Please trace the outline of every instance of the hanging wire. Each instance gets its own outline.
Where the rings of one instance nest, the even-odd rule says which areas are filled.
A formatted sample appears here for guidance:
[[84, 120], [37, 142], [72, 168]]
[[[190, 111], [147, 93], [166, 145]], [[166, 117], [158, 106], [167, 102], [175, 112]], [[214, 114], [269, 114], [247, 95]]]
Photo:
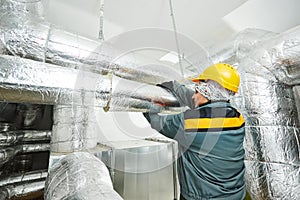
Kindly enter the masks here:
[[99, 28], [98, 39], [101, 39], [99, 40], [104, 41], [104, 34], [103, 29], [104, 25], [103, 27], [104, 21], [104, 0], [100, 0], [100, 18], [99, 22], [100, 24]]
[[182, 64], [182, 56], [180, 51], [178, 38], [176, 26], [174, 13], [172, 4], [172, 0], [169, 0], [170, 13], [171, 19], [172, 17], [173, 30], [174, 32], [176, 45], [178, 57], [179, 62], [179, 66], [181, 71], [182, 79], [184, 76], [184, 74]]

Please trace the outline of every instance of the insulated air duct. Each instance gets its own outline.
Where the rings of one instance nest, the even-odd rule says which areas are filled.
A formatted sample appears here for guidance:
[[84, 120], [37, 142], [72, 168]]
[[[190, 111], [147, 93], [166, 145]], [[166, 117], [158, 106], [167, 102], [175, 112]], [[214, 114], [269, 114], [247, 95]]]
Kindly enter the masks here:
[[44, 196], [45, 200], [77, 199], [79, 200], [82, 199], [101, 199], [118, 200], [122, 200], [118, 193], [114, 191], [109, 172], [105, 164], [96, 157], [89, 153], [85, 152], [76, 152], [67, 155], [60, 160], [55, 163], [51, 168], [48, 176], [46, 180]]
[[[109, 76], [100, 79], [94, 77], [109, 75], [111, 73], [123, 78], [154, 84], [169, 79], [169, 74], [154, 74], [146, 70], [141, 72], [138, 68], [130, 67], [130, 61], [122, 63], [114, 63], [114, 49], [108, 44], [104, 45], [98, 41], [88, 39], [55, 27], [42, 19], [37, 9], [30, 10], [26, 8], [32, 4], [28, 1], [0, 0], [0, 53], [16, 55], [42, 62], [28, 61], [24, 59], [1, 56], [0, 64], [4, 63], [0, 68], [5, 70], [0, 72], [1, 86], [1, 100], [15, 102], [29, 101], [33, 103], [75, 105], [75, 107], [65, 109], [60, 106], [56, 107], [57, 113], [61, 109], [68, 111], [79, 111], [69, 117], [76, 117], [80, 113], [87, 114], [89, 109], [81, 111], [81, 106], [88, 104], [119, 110], [130, 110], [145, 111], [153, 101], [170, 103], [170, 105], [176, 105], [176, 100], [167, 92], [154, 86], [147, 91], [144, 86], [133, 88], [143, 88], [143, 90], [135, 90], [132, 94], [132, 88], [125, 88], [119, 92], [114, 93], [111, 86], [114, 82]], [[234, 100], [245, 116], [247, 123], [247, 129], [245, 141], [246, 155], [246, 180], [248, 189], [253, 199], [300, 199], [300, 193], [297, 187], [299, 183], [299, 121], [297, 117], [296, 104], [299, 100], [293, 93], [294, 86], [299, 84], [299, 34], [299, 26], [292, 30], [279, 35], [263, 31], [250, 30], [249, 40], [247, 31], [243, 33], [223, 49], [215, 51], [212, 55], [215, 61], [221, 61], [238, 64], [242, 77], [240, 93]], [[89, 85], [75, 87], [79, 71], [85, 71], [84, 74], [91, 74], [97, 84]], [[51, 71], [49, 67], [45, 67], [45, 62], [66, 67], [53, 73], [52, 77], [42, 71]], [[75, 143], [86, 137], [73, 133], [67, 136], [75, 137], [73, 149], [82, 146]], [[69, 70], [71, 83], [66, 81], [62, 82], [68, 73], [60, 73], [60, 70]], [[157, 95], [147, 95], [149, 91], [157, 91]], [[165, 93], [168, 99], [164, 101], [158, 97], [165, 97]], [[16, 72], [21, 76], [15, 77], [11, 75]], [[39, 71], [38, 75], [34, 77], [35, 69]], [[60, 137], [61, 133], [57, 132], [55, 136]], [[57, 142], [64, 142], [64, 137]], [[97, 81], [104, 83], [99, 85]], [[53, 79], [49, 81], [46, 77]], [[122, 98], [126, 99], [125, 104]]]
[[174, 96], [162, 88], [136, 82], [128, 81], [123, 79], [116, 89], [112, 89], [112, 81], [109, 77], [90, 72], [83, 71], [75, 69], [67, 68], [16, 57], [4, 55], [0, 55], [0, 100], [14, 102], [27, 102], [45, 104], [51, 104], [80, 105], [102, 107], [108, 106], [113, 110], [117, 110], [123, 107], [126, 110], [131, 108], [145, 110], [153, 103], [160, 103], [171, 107], [178, 106], [178, 102]]
[[219, 57], [237, 66], [241, 74], [241, 86], [238, 95], [233, 99], [237, 107], [240, 108], [246, 119], [246, 135], [244, 144], [246, 152], [246, 186], [251, 195], [252, 199], [268, 199], [272, 200], [277, 199], [300, 199], [300, 191], [297, 189], [300, 183], [299, 179], [300, 165], [300, 142], [300, 125], [298, 117], [296, 103], [299, 99], [293, 93], [294, 86], [300, 84], [300, 25], [281, 34], [273, 34], [268, 33], [264, 34], [259, 29], [255, 35], [255, 30], [250, 30], [251, 35], [262, 36], [257, 38], [248, 45], [244, 45], [240, 39], [247, 38], [248, 30], [241, 33], [243, 37], [238, 37], [230, 43], [226, 45], [227, 49], [237, 49], [233, 53], [222, 55], [226, 50], [220, 51]]
[[236, 64], [246, 56], [247, 56], [252, 47], [256, 45], [259, 45], [263, 40], [272, 38], [279, 34], [268, 31], [260, 29], [255, 29], [249, 28], [240, 32], [229, 40], [219, 45], [211, 47], [209, 51], [210, 57], [212, 61], [212, 63], [224, 62], [225, 63], [230, 63], [234, 66]]
[[[160, 69], [154, 71], [150, 68], [142, 68], [136, 65], [135, 60], [129, 59], [117, 59], [125, 52], [122, 52], [108, 42], [102, 42], [98, 40], [83, 37], [56, 27], [43, 19], [42, 14], [42, 9], [40, 0], [34, 1], [0, 0], [0, 52], [20, 56], [20, 57], [33, 59], [39, 61], [46, 62], [62, 66], [82, 69], [86, 71], [91, 71], [103, 74], [111, 73], [122, 78], [152, 84], [160, 83], [167, 80], [171, 80], [170, 77], [181, 79], [180, 75], [175, 71]], [[183, 74], [189, 74], [187, 71]], [[32, 7], [35, 9], [27, 9]]]
[[[0, 101], [23, 102], [60, 105], [69, 105], [54, 107], [55, 111], [65, 110], [54, 115], [58, 116], [62, 113], [69, 113], [67, 123], [56, 120], [53, 133], [52, 146], [53, 151], [71, 151], [75, 149], [84, 149], [95, 145], [89, 145], [95, 136], [87, 131], [94, 130], [95, 124], [91, 122], [86, 118], [81, 128], [77, 126], [76, 116], [87, 116], [90, 111], [101, 107], [111, 111], [147, 111], [153, 103], [159, 103], [170, 107], [179, 106], [173, 95], [158, 87], [139, 83], [130, 80], [154, 84], [168, 80], [170, 76], [176, 78], [179, 73], [173, 73], [169, 70], [158, 70], [157, 72], [147, 68], [143, 69], [136, 65], [134, 60], [127, 59], [115, 60], [121, 53], [110, 44], [87, 38], [68, 32], [54, 26], [43, 19], [41, 1], [34, 1], [1, 0], [0, 9], [1, 13], [0, 28], [1, 53], [14, 55], [35, 60], [31, 61], [19, 58], [2, 57], [1, 66], [3, 66], [1, 81], [1, 94]], [[114, 75], [123, 78], [116, 83]], [[46, 64], [44, 62], [58, 65], [62, 67]], [[166, 108], [172, 112], [177, 110]], [[69, 130], [62, 134], [61, 130]], [[70, 145], [68, 141], [73, 141]]]
[[68, 68], [7, 55], [0, 55], [0, 101], [21, 102], [58, 105], [54, 109], [54, 120], [53, 133], [51, 142], [52, 146], [52, 151], [59, 152], [69, 152], [75, 149], [85, 149], [95, 147], [96, 143], [97, 124], [94, 112], [103, 106], [106, 110], [115, 111], [121, 110], [134, 111], [147, 111], [150, 106], [155, 106], [154, 103], [159, 103], [168, 106], [166, 109], [172, 112], [182, 109], [177, 107], [178, 103], [175, 97], [165, 90], [159, 87], [126, 80], [117, 80], [116, 77], [110, 77], [87, 71], [83, 71], [76, 69]]

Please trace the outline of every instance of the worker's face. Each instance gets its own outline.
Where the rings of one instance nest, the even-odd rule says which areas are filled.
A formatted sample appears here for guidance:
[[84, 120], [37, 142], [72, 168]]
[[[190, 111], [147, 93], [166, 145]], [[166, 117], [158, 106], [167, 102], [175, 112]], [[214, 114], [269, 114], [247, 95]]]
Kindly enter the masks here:
[[195, 108], [199, 107], [199, 106], [204, 104], [208, 102], [209, 100], [196, 90], [195, 91], [195, 92], [192, 97], [193, 101], [194, 99]]

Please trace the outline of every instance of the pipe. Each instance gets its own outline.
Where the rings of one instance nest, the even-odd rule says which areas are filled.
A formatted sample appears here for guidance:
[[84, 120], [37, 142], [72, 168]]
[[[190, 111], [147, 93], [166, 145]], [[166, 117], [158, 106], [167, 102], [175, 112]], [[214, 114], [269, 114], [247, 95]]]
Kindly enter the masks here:
[[[300, 125], [297, 112], [296, 101], [293, 91], [293, 86], [299, 84], [300, 66], [299, 58], [300, 50], [300, 25], [283, 33], [275, 36], [271, 35], [270, 39], [264, 38], [256, 42], [251, 45], [240, 54], [238, 51], [234, 53], [241, 76], [241, 84], [239, 94], [234, 98], [234, 102], [243, 114], [246, 120], [246, 132], [244, 146], [245, 146], [246, 186], [251, 195], [252, 199], [300, 199], [300, 193], [297, 189], [300, 183], [298, 176], [300, 169]], [[234, 41], [235, 44], [239, 44], [239, 41]], [[238, 50], [243, 48], [236, 46]]]
[[38, 152], [49, 151], [50, 149], [50, 144], [46, 143], [38, 143], [36, 144], [25, 144], [21, 145], [21, 152], [23, 153], [27, 153]]
[[39, 170], [35, 171], [32, 171], [21, 174], [15, 174], [8, 177], [4, 178], [0, 180], [0, 187], [7, 186], [5, 185], [10, 185], [20, 183], [30, 182], [39, 180], [40, 179], [46, 179], [48, 173], [47, 170]]
[[11, 160], [18, 154], [23, 153], [28, 153], [45, 151], [49, 151], [50, 149], [50, 144], [44, 143], [37, 143], [35, 144], [27, 144], [17, 145], [12, 147], [8, 147], [0, 149], [0, 165], [2, 165]]
[[48, 176], [46, 180], [44, 196], [44, 200], [59, 200], [64, 198], [67, 199], [83, 199], [88, 200], [101, 199], [120, 200], [122, 199], [116, 191], [114, 191], [109, 172], [105, 164], [92, 154], [85, 152], [76, 152], [67, 155], [55, 163], [51, 168]]
[[0, 149], [0, 166], [1, 166], [11, 160], [16, 154], [20, 152], [19, 146], [18, 148], [16, 147], [7, 147], [9, 148], [4, 148]]
[[21, 131], [14, 131], [0, 132], [0, 147], [3, 146], [8, 146], [19, 143], [31, 142], [42, 141], [48, 142], [50, 141], [51, 131], [41, 131], [31, 130], [25, 131], [19, 130]]
[[8, 185], [4, 187], [0, 188], [0, 199], [11, 199], [14, 197], [22, 198], [27, 199], [26, 197], [27, 195], [38, 194], [39, 196], [42, 195], [42, 192], [44, 188], [45, 182], [45, 180], [40, 180], [33, 182], [29, 182], [12, 185]]

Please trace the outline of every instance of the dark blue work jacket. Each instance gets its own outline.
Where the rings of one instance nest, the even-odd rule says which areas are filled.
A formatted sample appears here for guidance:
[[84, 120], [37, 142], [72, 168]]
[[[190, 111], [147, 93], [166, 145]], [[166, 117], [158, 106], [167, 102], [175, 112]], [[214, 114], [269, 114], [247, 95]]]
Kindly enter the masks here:
[[244, 182], [244, 152], [243, 143], [245, 131], [244, 124], [244, 120], [241, 114], [227, 102], [216, 102], [203, 105], [195, 109], [186, 111], [180, 114], [163, 116], [156, 114], [145, 114], [146, 119], [151, 123], [151, 127], [155, 129], [164, 135], [177, 141], [179, 146], [178, 173], [179, 178], [181, 195], [188, 200], [212, 199], [219, 200], [241, 200], [245, 197]]

